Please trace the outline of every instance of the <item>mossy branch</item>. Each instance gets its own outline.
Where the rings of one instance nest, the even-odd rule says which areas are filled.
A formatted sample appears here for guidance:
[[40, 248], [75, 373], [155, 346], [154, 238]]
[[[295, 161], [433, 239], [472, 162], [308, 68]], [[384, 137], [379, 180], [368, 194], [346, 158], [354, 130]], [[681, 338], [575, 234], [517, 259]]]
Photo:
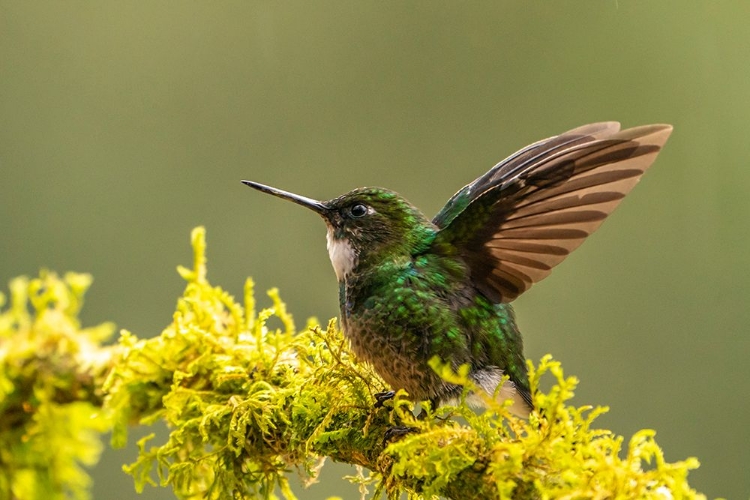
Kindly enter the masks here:
[[[410, 498], [682, 498], [703, 498], [688, 486], [687, 473], [699, 465], [694, 458], [667, 464], [651, 430], [639, 431], [625, 447], [623, 437], [593, 427], [594, 419], [606, 409], [569, 406], [577, 381], [564, 375], [559, 363], [547, 356], [529, 370], [537, 409], [527, 422], [514, 417], [488, 397], [489, 409], [479, 416], [464, 405], [428, 410], [429, 419], [415, 420], [412, 403], [402, 393], [384, 407], [375, 408], [373, 394], [387, 388], [377, 375], [354, 358], [333, 320], [323, 329], [311, 323], [299, 333], [276, 290], [269, 291], [271, 306], [256, 313], [252, 280], [246, 282], [244, 305], [207, 281], [204, 230], [193, 231], [194, 268], [178, 270], [188, 284], [169, 325], [158, 337], [142, 340], [123, 330], [117, 345], [103, 348], [100, 344], [112, 330], [110, 324], [82, 330], [76, 318], [91, 277], [71, 274], [61, 280], [49, 272], [34, 280], [15, 280], [11, 285], [11, 304], [0, 316], [0, 495], [4, 498], [88, 498], [89, 479], [79, 465], [96, 462], [100, 449], [97, 433], [112, 427], [114, 446], [125, 445], [129, 426], [165, 421], [171, 430], [165, 442], [153, 445], [154, 435], [141, 439], [139, 457], [124, 469], [133, 476], [139, 492], [148, 483], [171, 487], [179, 498], [276, 498], [294, 498], [285, 473], [292, 467], [314, 480], [324, 457], [358, 466], [370, 472], [352, 479], [396, 499], [405, 491]], [[397, 424], [417, 429], [393, 442], [384, 443], [385, 432]], [[435, 368], [446, 378], [465, 384], [466, 378], [435, 363]], [[541, 376], [551, 376], [556, 384], [548, 393], [538, 391]], [[272, 316], [281, 324], [277, 329], [270, 326]], [[27, 312], [29, 299], [35, 314]]]

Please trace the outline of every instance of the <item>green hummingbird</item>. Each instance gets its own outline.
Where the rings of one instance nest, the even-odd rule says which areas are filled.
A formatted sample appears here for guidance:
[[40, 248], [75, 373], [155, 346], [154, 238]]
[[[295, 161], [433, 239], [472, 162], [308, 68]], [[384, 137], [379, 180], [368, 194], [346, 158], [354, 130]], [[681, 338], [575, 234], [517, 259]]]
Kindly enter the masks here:
[[[671, 125], [647, 125], [620, 131], [619, 122], [589, 124], [529, 145], [493, 166], [489, 171], [458, 191], [431, 221], [398, 193], [382, 188], [359, 188], [327, 201], [319, 201], [250, 181], [241, 181], [254, 189], [303, 205], [320, 215], [327, 225], [327, 248], [338, 282], [342, 329], [356, 355], [370, 364], [393, 389], [404, 389], [417, 401], [430, 401], [432, 408], [459, 399], [464, 388], [445, 381], [427, 364], [435, 355], [455, 369], [468, 364], [470, 378], [476, 387], [501, 400], [512, 399], [509, 410], [525, 418], [533, 408], [522, 341], [510, 302], [543, 278], [603, 222], [638, 181], [655, 159], [672, 131]], [[481, 398], [468, 396], [468, 402], [481, 405]]]

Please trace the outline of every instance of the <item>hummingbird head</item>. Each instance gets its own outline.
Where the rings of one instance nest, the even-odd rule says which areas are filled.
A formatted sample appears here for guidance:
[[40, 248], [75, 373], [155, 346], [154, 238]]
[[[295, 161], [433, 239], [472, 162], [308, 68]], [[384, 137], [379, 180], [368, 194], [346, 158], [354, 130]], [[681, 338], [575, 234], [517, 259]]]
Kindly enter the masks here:
[[250, 181], [241, 182], [257, 190], [297, 203], [312, 210], [323, 218], [327, 226], [327, 244], [330, 258], [339, 282], [355, 269], [379, 265], [388, 260], [393, 260], [416, 253], [431, 243], [437, 229], [418, 209], [394, 192], [380, 188], [359, 188], [328, 201], [319, 201]]

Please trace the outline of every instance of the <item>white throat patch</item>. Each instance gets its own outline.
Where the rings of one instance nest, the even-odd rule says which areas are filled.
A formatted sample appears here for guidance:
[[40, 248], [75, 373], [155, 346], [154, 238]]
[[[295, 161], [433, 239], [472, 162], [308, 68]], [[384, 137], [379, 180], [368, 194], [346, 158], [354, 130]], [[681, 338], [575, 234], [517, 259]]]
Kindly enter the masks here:
[[327, 232], [327, 247], [330, 259], [336, 275], [339, 282], [343, 282], [346, 276], [354, 269], [356, 262], [356, 253], [352, 247], [346, 239], [336, 239], [333, 234], [333, 230], [330, 227]]

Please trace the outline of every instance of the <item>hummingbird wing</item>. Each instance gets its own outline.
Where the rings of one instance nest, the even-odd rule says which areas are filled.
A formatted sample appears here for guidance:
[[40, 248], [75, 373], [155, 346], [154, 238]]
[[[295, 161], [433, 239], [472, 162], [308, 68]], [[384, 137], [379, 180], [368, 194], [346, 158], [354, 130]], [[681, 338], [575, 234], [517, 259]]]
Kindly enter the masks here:
[[510, 302], [543, 278], [588, 236], [595, 231], [639, 180], [663, 146], [672, 131], [671, 125], [648, 125], [620, 131], [617, 122], [603, 122], [584, 126], [530, 145], [497, 164], [491, 170], [457, 192], [432, 221], [439, 229], [433, 248], [447, 244], [457, 249], [469, 266], [473, 282], [489, 299], [497, 302]]

